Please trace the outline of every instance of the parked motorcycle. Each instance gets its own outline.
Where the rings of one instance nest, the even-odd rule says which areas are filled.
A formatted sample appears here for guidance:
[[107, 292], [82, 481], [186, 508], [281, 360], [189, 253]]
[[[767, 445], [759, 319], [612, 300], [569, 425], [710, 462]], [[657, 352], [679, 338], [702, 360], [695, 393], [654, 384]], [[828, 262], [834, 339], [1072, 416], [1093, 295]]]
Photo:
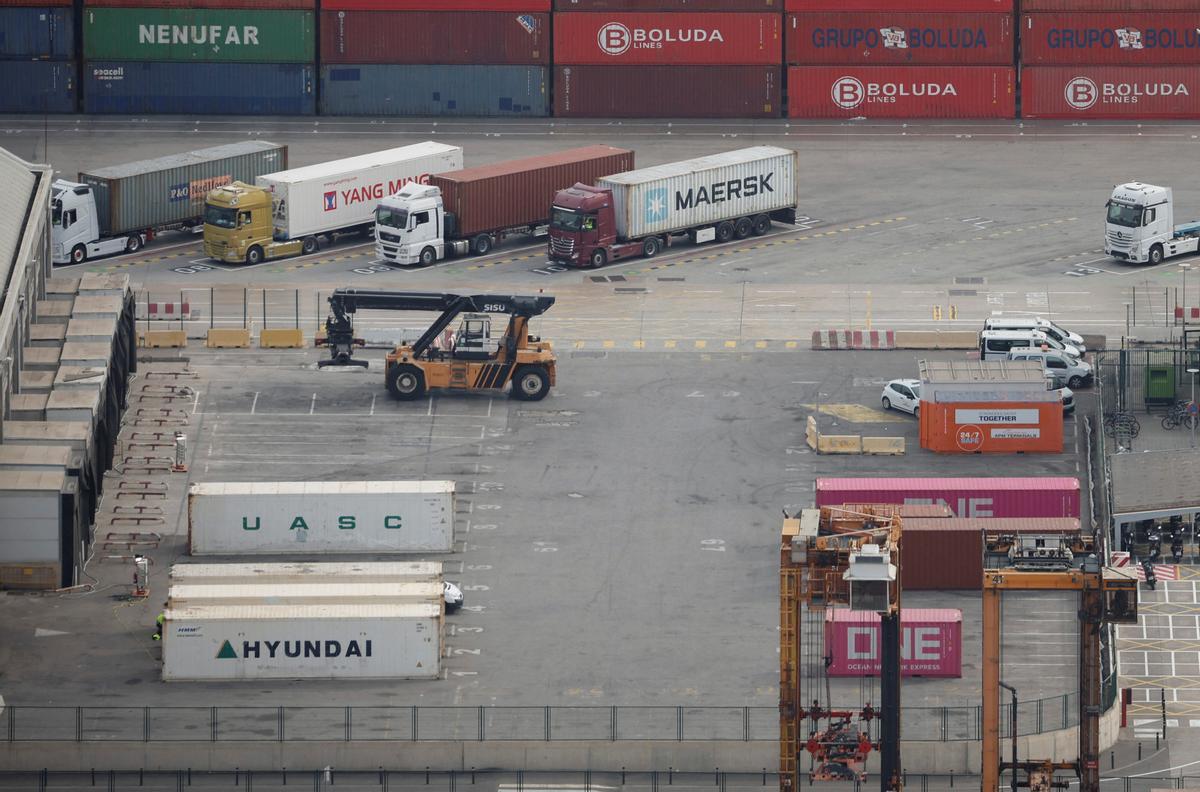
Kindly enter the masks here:
[[1145, 581], [1147, 585], [1152, 591], [1156, 589], [1157, 580], [1153, 564], [1148, 560], [1142, 562], [1142, 567], [1145, 577]]

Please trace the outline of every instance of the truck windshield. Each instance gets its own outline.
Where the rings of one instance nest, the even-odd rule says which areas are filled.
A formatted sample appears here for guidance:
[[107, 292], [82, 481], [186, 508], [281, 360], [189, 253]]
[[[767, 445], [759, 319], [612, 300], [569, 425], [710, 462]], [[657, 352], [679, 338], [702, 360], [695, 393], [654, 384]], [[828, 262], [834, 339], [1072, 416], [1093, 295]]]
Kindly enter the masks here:
[[62, 204], [61, 200], [54, 200], [52, 203], [52, 224], [56, 226], [61, 223], [62, 213]]
[[1140, 223], [1142, 211], [1141, 207], [1124, 204], [1113, 201], [1109, 201], [1108, 208], [1107, 222], [1113, 224], [1128, 227], [1138, 227]]
[[204, 219], [205, 223], [211, 225], [223, 228], [232, 229], [236, 228], [236, 214], [235, 210], [211, 205], [206, 205]]
[[376, 211], [376, 220], [377, 224], [402, 230], [406, 229], [408, 220], [408, 212], [404, 209], [399, 209], [382, 206], [379, 206]]
[[554, 207], [551, 222], [551, 228], [566, 231], [572, 231], [589, 230], [594, 227], [594, 215], [587, 215], [568, 209]]

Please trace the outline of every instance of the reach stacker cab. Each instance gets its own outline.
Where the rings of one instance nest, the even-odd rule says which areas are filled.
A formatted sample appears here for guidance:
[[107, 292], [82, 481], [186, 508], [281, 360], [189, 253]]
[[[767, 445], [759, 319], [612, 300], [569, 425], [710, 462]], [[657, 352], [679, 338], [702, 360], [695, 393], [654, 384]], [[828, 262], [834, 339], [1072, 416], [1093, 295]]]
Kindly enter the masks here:
[[[556, 378], [556, 359], [550, 342], [528, 334], [528, 320], [547, 311], [556, 300], [550, 296], [465, 295], [352, 289], [337, 289], [329, 298], [330, 308], [324, 343], [330, 349], [330, 359], [319, 362], [319, 366], [367, 366], [369, 362], [353, 358], [353, 348], [362, 344], [354, 337], [353, 316], [358, 310], [429, 311], [441, 314], [415, 342], [402, 344], [386, 355], [385, 380], [389, 392], [401, 401], [419, 398], [430, 388], [449, 388], [465, 390], [502, 389], [512, 382], [511, 397], [535, 402], [545, 397]], [[493, 319], [507, 315], [507, 324], [501, 334], [493, 335]], [[460, 322], [453, 330], [450, 326], [457, 318]]]

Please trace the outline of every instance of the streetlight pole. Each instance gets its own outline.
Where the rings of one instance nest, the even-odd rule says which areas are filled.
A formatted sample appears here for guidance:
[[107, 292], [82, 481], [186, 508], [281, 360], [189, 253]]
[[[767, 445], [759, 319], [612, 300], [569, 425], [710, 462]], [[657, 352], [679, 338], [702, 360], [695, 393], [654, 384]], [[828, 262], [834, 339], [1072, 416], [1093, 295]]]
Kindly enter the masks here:
[[1191, 381], [1191, 392], [1190, 401], [1187, 414], [1190, 420], [1191, 435], [1190, 446], [1192, 449], [1196, 448], [1196, 424], [1200, 417], [1196, 410], [1196, 396], [1195, 392], [1196, 380], [1196, 374], [1200, 372], [1200, 368], [1190, 367], [1185, 370], [1189, 373]]

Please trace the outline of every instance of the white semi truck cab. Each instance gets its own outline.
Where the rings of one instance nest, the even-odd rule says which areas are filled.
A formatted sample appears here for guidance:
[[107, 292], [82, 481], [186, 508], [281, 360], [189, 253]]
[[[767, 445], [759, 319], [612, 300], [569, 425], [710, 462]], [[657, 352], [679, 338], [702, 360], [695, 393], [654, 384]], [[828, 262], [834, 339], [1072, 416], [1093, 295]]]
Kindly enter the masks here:
[[376, 210], [376, 254], [379, 259], [405, 265], [419, 264], [429, 265], [450, 255], [461, 255], [468, 252], [469, 244], [468, 240], [454, 239], [454, 214], [445, 212], [441, 189], [436, 186], [414, 183], [409, 183], [394, 195], [382, 199]]
[[1114, 187], [1107, 209], [1105, 241], [1105, 253], [1115, 258], [1137, 263], [1160, 264], [1165, 258], [1197, 252], [1200, 244], [1200, 221], [1176, 226], [1174, 222], [1172, 192], [1171, 188], [1133, 182]]
[[91, 186], [59, 179], [52, 184], [52, 260], [54, 264], [80, 263], [90, 258], [124, 252], [135, 252], [147, 241], [141, 233], [135, 232], [125, 235], [105, 238], [101, 236], [99, 217]]

